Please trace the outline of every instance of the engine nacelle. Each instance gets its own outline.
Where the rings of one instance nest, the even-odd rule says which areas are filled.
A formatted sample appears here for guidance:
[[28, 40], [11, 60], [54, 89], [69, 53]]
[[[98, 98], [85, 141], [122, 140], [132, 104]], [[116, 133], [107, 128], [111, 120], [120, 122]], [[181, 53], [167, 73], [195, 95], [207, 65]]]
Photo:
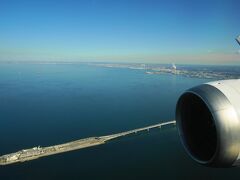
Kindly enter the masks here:
[[179, 98], [176, 109], [176, 117], [177, 125], [180, 137], [185, 149], [192, 159], [203, 165], [217, 167], [228, 167], [240, 165], [240, 80], [225, 80], [221, 81], [217, 81], [208, 83], [189, 89]]

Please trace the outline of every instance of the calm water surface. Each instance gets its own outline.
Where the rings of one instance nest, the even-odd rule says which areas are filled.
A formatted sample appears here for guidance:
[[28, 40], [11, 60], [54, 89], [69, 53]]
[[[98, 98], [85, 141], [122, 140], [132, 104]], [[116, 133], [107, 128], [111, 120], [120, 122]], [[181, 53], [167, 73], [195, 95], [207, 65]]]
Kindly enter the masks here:
[[[30, 148], [38, 145], [45, 146], [61, 143], [81, 138], [115, 133], [174, 119], [175, 104], [180, 94], [186, 89], [210, 80], [189, 78], [171, 75], [153, 75], [145, 74], [143, 70], [136, 70], [98, 67], [79, 64], [0, 64], [0, 154], [4, 154], [17, 151], [24, 148]], [[175, 128], [166, 128], [162, 130], [157, 130], [139, 135], [123, 138], [107, 144], [78, 151], [52, 156], [29, 162], [0, 167], [0, 180], [6, 180], [11, 179], [15, 180], [28, 179], [72, 179], [155, 179], [240, 179], [240, 168], [224, 169], [213, 169], [200, 166], [187, 157], [181, 145]]]

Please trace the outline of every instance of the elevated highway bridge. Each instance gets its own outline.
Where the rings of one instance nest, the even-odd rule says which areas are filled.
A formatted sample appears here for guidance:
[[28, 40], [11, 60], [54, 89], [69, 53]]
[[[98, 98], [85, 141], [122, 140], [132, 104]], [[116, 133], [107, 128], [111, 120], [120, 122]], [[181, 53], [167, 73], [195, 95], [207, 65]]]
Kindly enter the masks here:
[[89, 147], [103, 144], [111, 140], [113, 140], [121, 137], [126, 136], [145, 131], [149, 131], [156, 128], [160, 128], [164, 126], [171, 125], [175, 125], [176, 121], [174, 120], [157, 124], [127, 131], [119, 133], [103, 136], [95, 137], [91, 137], [69, 142], [62, 144], [45, 147], [36, 147], [28, 149], [24, 149], [16, 152], [0, 156], [0, 165], [6, 165], [16, 163], [33, 160], [36, 159], [43, 157], [66, 152], [80, 149]]

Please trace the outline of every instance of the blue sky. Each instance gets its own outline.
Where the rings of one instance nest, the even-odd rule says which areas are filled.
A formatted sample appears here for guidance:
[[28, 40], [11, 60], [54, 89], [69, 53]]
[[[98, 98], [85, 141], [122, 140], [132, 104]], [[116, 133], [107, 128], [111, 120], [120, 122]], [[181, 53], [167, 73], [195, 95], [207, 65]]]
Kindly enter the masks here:
[[89, 61], [134, 62], [168, 63], [173, 62], [177, 63], [206, 64], [240, 64], [240, 56], [238, 52], [240, 48], [233, 39], [240, 33], [240, 0], [142, 0], [50, 0], [0, 0], [0, 61]]

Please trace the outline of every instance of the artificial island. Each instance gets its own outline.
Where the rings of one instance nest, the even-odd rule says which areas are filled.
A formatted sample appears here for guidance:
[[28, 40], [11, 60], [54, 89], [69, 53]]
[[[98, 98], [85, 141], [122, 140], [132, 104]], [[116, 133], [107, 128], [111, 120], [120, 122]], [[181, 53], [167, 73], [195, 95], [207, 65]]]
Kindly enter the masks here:
[[125, 136], [145, 131], [148, 131], [156, 128], [160, 128], [164, 126], [171, 125], [175, 125], [176, 121], [174, 120], [157, 124], [127, 131], [119, 133], [103, 136], [95, 137], [91, 137], [77, 140], [62, 144], [45, 147], [36, 147], [28, 149], [24, 149], [16, 152], [0, 156], [0, 165], [5, 165], [22, 162], [28, 161], [51, 155], [62, 153], [70, 151], [77, 150], [93, 146], [95, 146], [103, 144], [111, 140], [119, 138]]

